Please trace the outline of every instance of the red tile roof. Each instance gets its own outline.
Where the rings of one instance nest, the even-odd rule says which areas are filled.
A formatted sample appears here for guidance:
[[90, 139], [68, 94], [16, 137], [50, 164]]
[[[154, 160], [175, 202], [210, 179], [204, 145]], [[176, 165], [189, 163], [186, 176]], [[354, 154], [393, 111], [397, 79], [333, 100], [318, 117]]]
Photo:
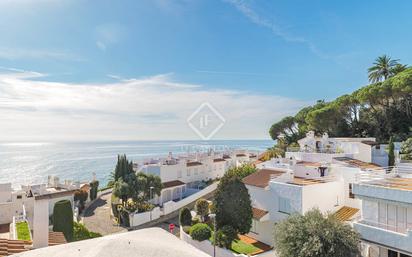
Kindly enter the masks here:
[[256, 172], [246, 177], [242, 180], [244, 184], [263, 188], [267, 187], [271, 178], [272, 177], [276, 177], [281, 175], [284, 174], [284, 171], [268, 169], [261, 169]]
[[185, 183], [179, 180], [174, 180], [172, 181], [164, 182], [163, 185], [163, 189], [174, 187], [178, 186], [185, 185]]
[[202, 165], [202, 163], [197, 161], [193, 161], [191, 162], [187, 162], [186, 166], [187, 164], [187, 167], [196, 166]]
[[48, 245], [50, 246], [63, 244], [67, 243], [67, 241], [63, 233], [61, 232], [55, 232], [51, 231], [49, 232]]
[[0, 239], [0, 256], [7, 256], [26, 251], [27, 251], [30, 249], [28, 248], [31, 244], [32, 243], [28, 241], [18, 240]]
[[268, 213], [268, 211], [252, 207], [253, 218], [257, 220], [259, 220], [263, 217]]

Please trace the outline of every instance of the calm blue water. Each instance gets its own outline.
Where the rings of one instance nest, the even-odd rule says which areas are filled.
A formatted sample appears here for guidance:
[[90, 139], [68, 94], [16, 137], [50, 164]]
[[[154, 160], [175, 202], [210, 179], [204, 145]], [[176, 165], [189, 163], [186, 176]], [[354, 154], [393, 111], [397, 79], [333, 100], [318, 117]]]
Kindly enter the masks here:
[[14, 187], [19, 187], [21, 184], [45, 182], [48, 175], [56, 175], [63, 179], [68, 179], [84, 181], [92, 179], [92, 174], [94, 171], [101, 184], [106, 186], [108, 175], [114, 168], [117, 158], [117, 154], [126, 154], [129, 159], [137, 161], [153, 157], [166, 156], [169, 152], [173, 152], [174, 154], [191, 152], [212, 148], [216, 150], [222, 150], [230, 148], [238, 148], [261, 151], [273, 146], [274, 142], [270, 140], [220, 140], [216, 141], [148, 141], [126, 142], [72, 143], [0, 143], [0, 183], [8, 182], [12, 182]]

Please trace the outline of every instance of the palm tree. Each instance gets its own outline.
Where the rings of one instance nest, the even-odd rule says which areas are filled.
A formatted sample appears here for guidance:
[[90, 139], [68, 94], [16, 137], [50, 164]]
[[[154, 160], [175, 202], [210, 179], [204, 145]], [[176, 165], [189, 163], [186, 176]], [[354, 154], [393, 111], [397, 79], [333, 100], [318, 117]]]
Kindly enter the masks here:
[[392, 70], [399, 64], [398, 61], [400, 60], [394, 60], [390, 57], [386, 55], [385, 55], [378, 57], [375, 61], [373, 66], [368, 69], [368, 73], [369, 81], [373, 83], [374, 83], [386, 80], [388, 78], [393, 75]]
[[393, 76], [401, 72], [402, 72], [408, 68], [408, 66], [407, 65], [399, 64], [399, 63], [395, 65], [391, 70], [391, 76]]

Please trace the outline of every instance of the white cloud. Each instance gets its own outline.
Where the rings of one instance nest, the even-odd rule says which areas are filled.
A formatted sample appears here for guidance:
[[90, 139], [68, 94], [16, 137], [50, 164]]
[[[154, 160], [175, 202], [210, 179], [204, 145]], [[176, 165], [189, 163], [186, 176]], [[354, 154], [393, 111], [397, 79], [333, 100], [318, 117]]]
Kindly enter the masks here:
[[[286, 115], [292, 114], [306, 103], [299, 100], [273, 95], [265, 95], [254, 92], [248, 92], [218, 89], [207, 89], [199, 85], [175, 82], [172, 74], [160, 75], [137, 79], [121, 79], [112, 83], [92, 84], [74, 84], [44, 81], [41, 78], [42, 74], [24, 71], [0, 74], [0, 140], [7, 141], [16, 141], [91, 140], [152, 139], [199, 139], [186, 123], [186, 119], [202, 102], [209, 102], [226, 118], [226, 125], [217, 133], [216, 138], [267, 138], [270, 124]], [[37, 76], [36, 80], [29, 80], [32, 76]]]
[[80, 61], [84, 61], [84, 58], [68, 52], [64, 51], [45, 50], [37, 49], [30, 49], [18, 48], [0, 47], [0, 59], [14, 60], [23, 59], [46, 59], [65, 60]]
[[295, 36], [291, 35], [277, 24], [271, 20], [261, 15], [252, 8], [248, 3], [248, 1], [242, 0], [222, 0], [229, 3], [232, 5], [247, 18], [252, 22], [259, 26], [264, 27], [270, 30], [276, 36], [288, 42], [297, 43], [306, 45], [309, 50], [316, 55], [322, 58], [326, 59], [331, 58], [322, 51], [316, 47], [316, 45], [303, 37]]

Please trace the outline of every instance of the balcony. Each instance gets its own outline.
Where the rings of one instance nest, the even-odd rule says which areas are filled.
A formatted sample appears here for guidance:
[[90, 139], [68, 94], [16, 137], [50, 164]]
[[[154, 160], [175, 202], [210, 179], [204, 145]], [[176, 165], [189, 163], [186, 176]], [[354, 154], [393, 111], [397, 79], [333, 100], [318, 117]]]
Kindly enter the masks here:
[[363, 220], [354, 223], [354, 228], [360, 233], [362, 240], [368, 241], [377, 244], [407, 252], [412, 252], [412, 231], [407, 229], [401, 229], [394, 227], [389, 226], [386, 224], [381, 224]]

